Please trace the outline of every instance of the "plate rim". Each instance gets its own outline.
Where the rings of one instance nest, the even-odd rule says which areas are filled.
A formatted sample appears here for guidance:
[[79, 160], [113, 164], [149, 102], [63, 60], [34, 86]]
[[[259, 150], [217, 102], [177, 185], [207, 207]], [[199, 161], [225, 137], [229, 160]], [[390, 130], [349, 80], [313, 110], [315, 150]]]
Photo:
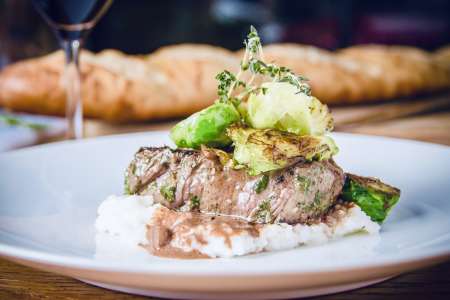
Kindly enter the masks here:
[[[114, 134], [91, 137], [87, 137], [80, 140], [65, 140], [29, 146], [17, 149], [8, 150], [0, 153], [0, 158], [16, 153], [21, 153], [48, 148], [85, 143], [89, 143], [93, 142], [119, 138], [127, 138], [151, 135], [157, 135], [168, 134], [171, 130], [151, 130], [153, 131], [126, 133]], [[377, 135], [372, 135], [356, 133], [340, 132], [333, 132], [330, 133], [332, 137], [334, 136], [348, 138], [354, 137], [358, 138], [380, 140], [408, 143], [424, 146], [435, 147], [445, 150], [450, 150], [450, 145], [448, 145], [418, 140], [394, 137]]]
[[[218, 275], [228, 277], [242, 276], [291, 275], [308, 275], [335, 272], [339, 273], [344, 272], [368, 269], [395, 267], [402, 265], [414, 264], [427, 261], [433, 262], [450, 260], [450, 249], [440, 249], [428, 254], [417, 255], [412, 257], [401, 255], [392, 256], [388, 259], [362, 265], [339, 266], [320, 268], [314, 268], [304, 271], [287, 270], [273, 271], [266, 273], [262, 269], [260, 272], [250, 271], [243, 272], [242, 270], [236, 271], [232, 269], [210, 272], [212, 271], [177, 269], [179, 270], [171, 270], [177, 268], [170, 265], [169, 269], [161, 269], [150, 264], [146, 265], [134, 265], [132, 270], [129, 265], [123, 264], [112, 264], [109, 262], [99, 260], [76, 257], [68, 255], [53, 254], [42, 251], [31, 250], [20, 247], [11, 246], [0, 243], [0, 256], [9, 259], [15, 259], [44, 264], [88, 270], [93, 270], [103, 272], [114, 272], [135, 274], [170, 275], [209, 276], [211, 275], [216, 276]], [[233, 258], [225, 259], [226, 260], [233, 260]]]

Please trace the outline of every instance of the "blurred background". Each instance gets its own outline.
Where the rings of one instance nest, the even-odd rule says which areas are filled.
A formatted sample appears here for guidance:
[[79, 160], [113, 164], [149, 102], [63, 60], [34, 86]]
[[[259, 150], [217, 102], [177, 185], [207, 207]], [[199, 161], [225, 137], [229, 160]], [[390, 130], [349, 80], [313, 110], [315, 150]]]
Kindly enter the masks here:
[[[289, 42], [311, 45], [333, 50], [359, 44], [409, 45], [432, 51], [450, 44], [450, 1], [446, 0], [303, 0], [169, 0], [160, 1], [139, 0], [114, 0], [113, 4], [88, 36], [85, 48], [96, 52], [108, 48], [118, 49], [130, 54], [147, 54], [163, 46], [182, 43], [205, 43], [236, 50], [243, 47], [242, 42], [251, 24], [257, 26], [264, 44]], [[450, 95], [447, 91], [438, 95], [420, 95], [406, 99], [391, 99], [383, 103], [363, 103], [342, 107], [333, 107], [336, 130], [369, 134], [387, 135], [436, 142], [450, 145]], [[59, 48], [55, 35], [33, 6], [31, 0], [0, 0], [0, 69], [11, 63], [27, 58], [46, 54]], [[14, 116], [0, 123], [0, 151], [40, 142], [51, 140], [64, 130], [62, 118], [30, 115], [20, 115], [21, 120], [49, 124], [55, 131], [36, 134]], [[86, 119], [85, 132], [86, 136], [170, 128], [174, 121], [166, 123], [149, 119], [152, 125], [108, 124], [100, 120]], [[25, 133], [33, 137], [15, 138]], [[3, 114], [10, 114], [8, 110], [3, 109]]]
[[[355, 44], [373, 43], [410, 45], [432, 50], [450, 42], [450, 1], [444, 0], [376, 0], [304, 0], [300, 1], [290, 0], [170, 0], [160, 1], [138, 0], [115, 0], [111, 8], [93, 30], [86, 44], [86, 48], [97, 51], [107, 48], [115, 48], [131, 54], [148, 53], [164, 45], [187, 42], [206, 43], [225, 47], [234, 50], [242, 48], [242, 40], [250, 24], [257, 26], [265, 44], [279, 42], [293, 42], [313, 45], [329, 49], [336, 49]], [[0, 67], [10, 62], [28, 57], [47, 53], [58, 48], [54, 36], [47, 25], [32, 6], [30, 0], [0, 0]]]

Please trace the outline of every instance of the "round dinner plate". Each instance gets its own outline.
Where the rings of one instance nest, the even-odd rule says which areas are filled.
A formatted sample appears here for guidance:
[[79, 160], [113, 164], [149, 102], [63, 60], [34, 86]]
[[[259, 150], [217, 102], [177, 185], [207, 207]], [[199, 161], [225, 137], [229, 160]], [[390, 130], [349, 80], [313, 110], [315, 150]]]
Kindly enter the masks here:
[[178, 260], [153, 257], [138, 247], [128, 248], [119, 246], [116, 241], [96, 236], [94, 225], [97, 207], [109, 194], [122, 194], [124, 170], [139, 146], [156, 146], [170, 143], [167, 132], [151, 132], [143, 134], [130, 134], [48, 144], [0, 154], [0, 255], [22, 264], [62, 274], [104, 287], [139, 294], [183, 298], [286, 298], [331, 293], [355, 288], [381, 281], [408, 271], [447, 260], [450, 256], [450, 147], [404, 140], [337, 133], [333, 135], [340, 149], [335, 161], [346, 171], [360, 175], [378, 177], [402, 190], [400, 201], [383, 225], [379, 235], [355, 235], [336, 240], [324, 245], [303, 247], [291, 250], [259, 254], [229, 259]]

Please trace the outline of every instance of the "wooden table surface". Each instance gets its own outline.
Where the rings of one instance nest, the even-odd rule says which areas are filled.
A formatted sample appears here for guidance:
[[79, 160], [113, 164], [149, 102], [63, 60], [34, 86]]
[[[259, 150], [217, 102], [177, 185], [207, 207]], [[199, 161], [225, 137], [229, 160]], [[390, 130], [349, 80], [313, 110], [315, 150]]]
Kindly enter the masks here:
[[[0, 299], [143, 299], [143, 297], [124, 294], [94, 287], [70, 278], [36, 270], [0, 259]], [[348, 292], [326, 296], [320, 298], [329, 299], [450, 299], [450, 262], [430, 268], [409, 273], [376, 285]], [[432, 142], [450, 145], [450, 110], [439, 108], [440, 112], [406, 116], [381, 120], [376, 119], [369, 122], [338, 122], [338, 131], [391, 136]], [[88, 128], [88, 135], [111, 133], [111, 128], [106, 129], [95, 123], [89, 123]], [[153, 128], [167, 128], [168, 124], [156, 124]], [[345, 110], [340, 109], [343, 117], [345, 114]], [[115, 130], [119, 131], [131, 131], [129, 130]]]

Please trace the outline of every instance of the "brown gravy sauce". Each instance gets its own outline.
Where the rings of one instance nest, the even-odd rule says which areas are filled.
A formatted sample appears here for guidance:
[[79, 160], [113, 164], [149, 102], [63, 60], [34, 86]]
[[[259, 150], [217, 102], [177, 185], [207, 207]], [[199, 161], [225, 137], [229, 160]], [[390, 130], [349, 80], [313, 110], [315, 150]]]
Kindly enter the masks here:
[[157, 210], [151, 221], [147, 226], [147, 236], [148, 244], [142, 246], [155, 256], [185, 259], [210, 258], [210, 257], [195, 250], [187, 252], [171, 245], [171, 240], [176, 239], [181, 240], [190, 246], [194, 241], [205, 246], [207, 242], [202, 234], [192, 233], [192, 229], [199, 227], [208, 227], [210, 234], [224, 239], [226, 246], [231, 248], [232, 244], [231, 237], [245, 232], [254, 237], [258, 237], [261, 224], [253, 224], [238, 218], [227, 216], [218, 216], [189, 212], [178, 212], [163, 207]]
[[[231, 237], [246, 232], [253, 237], [258, 237], [263, 224], [254, 224], [238, 218], [229, 216], [218, 216], [189, 212], [177, 212], [161, 206], [155, 213], [151, 221], [147, 226], [147, 236], [148, 244], [142, 246], [152, 254], [157, 256], [170, 258], [187, 259], [202, 259], [210, 257], [196, 250], [186, 251], [171, 245], [171, 241], [175, 238], [181, 239], [190, 246], [194, 241], [205, 246], [208, 243], [202, 234], [192, 233], [192, 229], [198, 226], [208, 226], [210, 230], [210, 234], [224, 238], [225, 243], [230, 249], [232, 245]], [[327, 214], [317, 220], [313, 223], [325, 222], [329, 227], [335, 227], [340, 221], [354, 205], [353, 203], [339, 201], [329, 210]]]

